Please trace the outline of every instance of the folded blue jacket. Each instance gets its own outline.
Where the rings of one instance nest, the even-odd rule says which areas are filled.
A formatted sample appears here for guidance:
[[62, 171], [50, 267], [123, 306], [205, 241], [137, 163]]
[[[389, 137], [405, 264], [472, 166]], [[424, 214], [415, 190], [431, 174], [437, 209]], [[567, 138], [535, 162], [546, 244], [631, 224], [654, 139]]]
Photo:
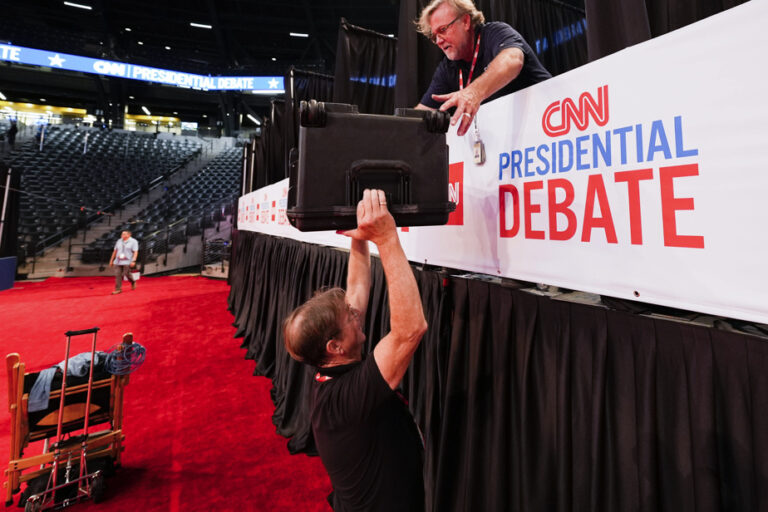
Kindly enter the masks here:
[[[64, 360], [53, 367], [41, 371], [29, 393], [28, 406], [28, 412], [37, 412], [48, 408], [49, 399], [52, 381], [57, 371], [64, 372]], [[91, 352], [86, 352], [70, 357], [67, 368], [67, 376], [82, 377], [88, 375], [90, 366]], [[107, 355], [105, 352], [96, 352], [94, 359], [95, 366], [103, 365]]]

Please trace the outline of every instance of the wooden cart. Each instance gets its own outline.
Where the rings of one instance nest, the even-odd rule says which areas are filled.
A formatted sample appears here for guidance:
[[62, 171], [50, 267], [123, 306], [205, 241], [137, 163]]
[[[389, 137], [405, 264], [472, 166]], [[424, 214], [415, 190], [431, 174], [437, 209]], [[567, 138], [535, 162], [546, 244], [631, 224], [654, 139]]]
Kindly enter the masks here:
[[[9, 409], [11, 420], [10, 457], [4, 485], [6, 507], [12, 504], [14, 495], [20, 491], [20, 484], [50, 473], [55, 453], [49, 450], [49, 440], [55, 439], [57, 432], [57, 422], [61, 392], [54, 379], [49, 399], [49, 405], [45, 410], [32, 413], [28, 411], [29, 391], [37, 378], [38, 372], [27, 373], [18, 353], [10, 353], [6, 358], [8, 381]], [[104, 424], [110, 428], [87, 435], [87, 460], [109, 457], [115, 466], [120, 466], [124, 438], [123, 429], [123, 404], [124, 388], [129, 380], [129, 375], [111, 375], [103, 371], [94, 376], [90, 408], [89, 423], [94, 426]], [[78, 382], [77, 378], [68, 377], [65, 392], [66, 404], [63, 411], [63, 431], [68, 434], [84, 428], [86, 395], [88, 383]], [[76, 459], [80, 457], [81, 443], [75, 443], [60, 450], [59, 460]], [[44, 441], [43, 453], [25, 456], [24, 451], [31, 442]], [[126, 333], [123, 337], [123, 345], [130, 345], [133, 341], [133, 333]]]

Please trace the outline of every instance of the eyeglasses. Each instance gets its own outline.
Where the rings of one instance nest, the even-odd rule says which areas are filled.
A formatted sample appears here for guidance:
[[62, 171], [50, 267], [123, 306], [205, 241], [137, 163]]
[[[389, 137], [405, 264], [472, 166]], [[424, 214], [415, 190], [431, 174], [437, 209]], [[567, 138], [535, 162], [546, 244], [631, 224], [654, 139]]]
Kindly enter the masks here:
[[[346, 323], [354, 322], [358, 322], [361, 316], [360, 311], [354, 308], [348, 304], [345, 304], [347, 313]], [[340, 324], [332, 335], [330, 339], [336, 338], [344, 329]]]
[[464, 16], [464, 12], [447, 24], [437, 28], [428, 38], [435, 44], [438, 36], [443, 37], [445, 36], [445, 34], [451, 26], [453, 24], [458, 20]]

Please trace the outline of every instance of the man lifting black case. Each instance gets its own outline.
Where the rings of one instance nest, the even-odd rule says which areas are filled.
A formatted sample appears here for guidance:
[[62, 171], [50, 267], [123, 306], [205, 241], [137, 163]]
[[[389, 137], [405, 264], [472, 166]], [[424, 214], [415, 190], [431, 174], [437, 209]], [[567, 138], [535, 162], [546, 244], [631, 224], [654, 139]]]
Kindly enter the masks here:
[[394, 116], [360, 114], [356, 105], [301, 101], [300, 116], [299, 147], [292, 150], [290, 157], [290, 180], [287, 215], [292, 225], [302, 231], [355, 229], [356, 225], [356, 207], [365, 188], [385, 190], [388, 207], [398, 226], [441, 225], [447, 223], [449, 214], [456, 206], [448, 200], [448, 148], [445, 141], [445, 134], [449, 126], [450, 116], [445, 112], [408, 109], [397, 109]]

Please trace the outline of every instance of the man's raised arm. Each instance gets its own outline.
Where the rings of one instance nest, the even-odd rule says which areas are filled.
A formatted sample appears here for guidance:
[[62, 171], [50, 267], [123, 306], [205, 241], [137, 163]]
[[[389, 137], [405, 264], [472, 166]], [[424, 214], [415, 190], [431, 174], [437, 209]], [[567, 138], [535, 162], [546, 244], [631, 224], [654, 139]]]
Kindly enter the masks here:
[[363, 318], [366, 312], [370, 293], [371, 278], [370, 261], [370, 254], [367, 240], [361, 240], [352, 238], [351, 242], [348, 267], [346, 294], [346, 298], [349, 305], [358, 311]]
[[451, 120], [451, 126], [460, 123], [457, 133], [460, 137], [467, 132], [482, 102], [519, 76], [524, 64], [524, 54], [520, 48], [513, 47], [502, 50], [491, 62], [485, 72], [464, 89], [450, 93], [438, 95], [432, 95], [433, 99], [443, 103], [439, 110], [444, 111], [456, 106], [454, 114]]
[[402, 379], [416, 349], [427, 328], [420, 296], [413, 272], [400, 244], [394, 220], [388, 211], [384, 192], [379, 190], [366, 190], [358, 207], [358, 228], [345, 234], [357, 240], [370, 240], [377, 245], [388, 287], [390, 314], [390, 332], [374, 347], [374, 357], [381, 374], [392, 389], [396, 388]]

